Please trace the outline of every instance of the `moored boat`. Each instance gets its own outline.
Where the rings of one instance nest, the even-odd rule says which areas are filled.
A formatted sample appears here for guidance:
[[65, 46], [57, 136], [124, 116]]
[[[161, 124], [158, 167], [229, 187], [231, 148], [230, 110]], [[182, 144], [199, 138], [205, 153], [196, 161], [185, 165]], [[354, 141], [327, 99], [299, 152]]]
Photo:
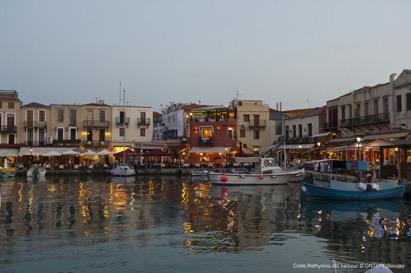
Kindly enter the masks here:
[[302, 178], [303, 174], [301, 170], [289, 170], [280, 168], [272, 158], [259, 158], [253, 163], [257, 163], [257, 167], [255, 172], [250, 172], [244, 173], [236, 172], [232, 173], [224, 172], [219, 173], [217, 172], [210, 172], [209, 176], [210, 180], [213, 184], [222, 185], [276, 185], [287, 184], [288, 182], [297, 180]]
[[317, 165], [314, 168], [305, 170], [305, 181], [301, 188], [302, 196], [306, 198], [338, 200], [368, 200], [389, 199], [402, 198], [407, 190], [408, 182], [404, 180], [392, 179], [376, 179], [371, 174], [367, 174], [368, 164], [366, 161], [353, 162], [353, 161], [330, 160], [312, 162]]
[[135, 170], [132, 168], [126, 165], [118, 165], [111, 170], [111, 174], [115, 176], [134, 176], [135, 174]]

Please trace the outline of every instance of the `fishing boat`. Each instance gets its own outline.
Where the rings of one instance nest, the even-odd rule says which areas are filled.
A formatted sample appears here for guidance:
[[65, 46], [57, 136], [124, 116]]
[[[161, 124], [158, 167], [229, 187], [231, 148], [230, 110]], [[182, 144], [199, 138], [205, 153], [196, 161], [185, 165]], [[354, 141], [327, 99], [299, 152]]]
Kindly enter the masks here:
[[324, 160], [313, 161], [311, 167], [305, 169], [304, 178], [304, 182], [301, 188], [302, 196], [306, 198], [340, 200], [368, 200], [389, 199], [402, 198], [406, 192], [408, 184], [406, 180], [396, 179], [378, 179], [368, 172], [368, 161]]
[[[256, 165], [255, 171], [250, 170], [246, 172], [242, 171], [236, 171], [232, 173], [226, 172], [210, 172], [209, 176], [210, 180], [213, 184], [220, 185], [277, 185], [286, 184], [289, 182], [297, 180], [301, 180], [303, 176], [303, 172], [300, 170], [291, 170], [280, 168], [273, 158], [245, 158]], [[243, 158], [242, 162], [243, 164], [244, 160]]]
[[211, 170], [202, 169], [198, 169], [200, 170], [191, 170], [190, 174], [191, 174], [192, 177], [205, 177], [209, 175], [210, 171]]
[[134, 176], [135, 174], [135, 170], [132, 168], [126, 165], [118, 165], [111, 170], [111, 174], [114, 176]]

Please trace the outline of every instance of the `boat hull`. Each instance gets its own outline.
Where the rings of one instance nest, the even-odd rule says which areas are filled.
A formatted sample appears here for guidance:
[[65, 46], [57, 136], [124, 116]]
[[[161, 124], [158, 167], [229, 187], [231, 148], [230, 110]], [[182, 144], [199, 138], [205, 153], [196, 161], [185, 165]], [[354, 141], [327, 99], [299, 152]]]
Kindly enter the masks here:
[[322, 186], [304, 183], [302, 187], [302, 193], [303, 197], [308, 198], [318, 199], [337, 200], [367, 200], [390, 199], [395, 199], [403, 197], [407, 189], [407, 183], [404, 182], [393, 188], [380, 190], [376, 191], [350, 190], [346, 190], [334, 189]]
[[299, 172], [289, 172], [291, 173], [271, 174], [236, 174], [214, 173], [210, 173], [209, 176], [210, 180], [213, 184], [220, 185], [282, 185], [299, 178], [303, 175]]

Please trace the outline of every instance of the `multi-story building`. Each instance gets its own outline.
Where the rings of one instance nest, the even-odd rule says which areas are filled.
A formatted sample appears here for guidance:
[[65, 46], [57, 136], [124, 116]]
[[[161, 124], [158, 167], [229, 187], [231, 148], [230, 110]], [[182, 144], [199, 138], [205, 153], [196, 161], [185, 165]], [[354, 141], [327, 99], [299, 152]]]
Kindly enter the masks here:
[[14, 90], [0, 90], [0, 144], [7, 144], [14, 145], [21, 142], [21, 129], [19, 125], [20, 119], [20, 108], [22, 103], [18, 97], [18, 93]]
[[49, 131], [50, 127], [48, 126], [50, 121], [50, 115], [49, 106], [44, 105], [36, 102], [32, 102], [21, 106], [20, 116], [21, 116], [23, 131], [23, 142], [25, 146], [44, 146], [52, 143], [48, 139]]
[[391, 115], [391, 120], [395, 128], [411, 130], [411, 70], [403, 70], [401, 74], [394, 80], [392, 76], [391, 81], [393, 89], [393, 99]]
[[189, 142], [191, 148], [190, 153], [190, 162], [196, 164], [216, 164], [223, 165], [228, 154], [232, 154], [238, 151], [237, 146], [237, 142], [235, 138], [236, 128], [235, 112], [230, 108], [223, 106], [209, 106], [191, 110], [189, 129], [190, 127]]
[[326, 107], [324, 106], [322, 107], [299, 109], [287, 111], [283, 111], [286, 117], [284, 121], [285, 131], [285, 139], [286, 143], [291, 144], [305, 144], [313, 142], [313, 136], [317, 135], [321, 130], [324, 126], [326, 114]]
[[270, 143], [274, 144], [278, 144], [281, 140], [282, 134], [283, 134], [282, 127], [283, 114], [281, 111], [274, 109], [270, 108], [269, 125], [268, 127], [270, 131]]
[[130, 148], [137, 144], [144, 144], [149, 142], [152, 140], [153, 132], [153, 111], [151, 107], [139, 106], [112, 106], [112, 124], [111, 128], [112, 134], [112, 144], [114, 151], [119, 151], [125, 148]]
[[264, 104], [261, 100], [232, 100], [230, 107], [234, 108], [236, 119], [236, 138], [241, 143], [243, 152], [248, 150], [250, 153], [258, 155], [267, 149], [273, 142], [271, 135], [270, 110], [269, 106]]
[[53, 145], [60, 146], [80, 146], [81, 142], [80, 137], [80, 129], [82, 128], [82, 124], [81, 115], [79, 115], [79, 105], [73, 104], [51, 104], [49, 107], [49, 128], [48, 132], [49, 134], [47, 139], [49, 143]]
[[[92, 103], [79, 105], [77, 109], [79, 117], [80, 124], [80, 133], [81, 145], [87, 148], [101, 148], [110, 147], [111, 143], [111, 135], [112, 113], [112, 107], [104, 103], [104, 101], [100, 101], [97, 103]], [[148, 126], [147, 121], [148, 120], [142, 119], [139, 121], [142, 122], [142, 126]]]

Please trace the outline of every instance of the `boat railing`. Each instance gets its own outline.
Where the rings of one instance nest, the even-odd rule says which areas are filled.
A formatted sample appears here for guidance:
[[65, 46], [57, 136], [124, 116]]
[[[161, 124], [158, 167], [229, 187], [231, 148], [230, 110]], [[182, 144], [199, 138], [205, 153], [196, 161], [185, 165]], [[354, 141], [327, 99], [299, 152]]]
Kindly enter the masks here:
[[333, 173], [319, 172], [307, 170], [305, 170], [306, 175], [312, 176], [312, 180], [315, 181], [330, 182], [328, 181], [335, 180], [347, 182], [355, 182], [357, 181], [355, 176], [344, 174]]

